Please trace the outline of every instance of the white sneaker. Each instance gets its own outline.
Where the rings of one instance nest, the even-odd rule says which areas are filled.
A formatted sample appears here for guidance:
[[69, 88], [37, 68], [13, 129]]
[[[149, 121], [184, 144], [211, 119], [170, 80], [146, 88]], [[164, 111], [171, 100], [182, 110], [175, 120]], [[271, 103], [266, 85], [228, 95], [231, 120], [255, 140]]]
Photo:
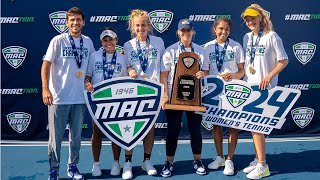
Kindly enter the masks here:
[[251, 172], [253, 170], [254, 170], [258, 162], [258, 161], [255, 157], [254, 161], [251, 162], [248, 167], [244, 168], [243, 171], [243, 172], [247, 174]]
[[123, 166], [123, 170], [122, 177], [124, 179], [131, 179], [133, 177], [132, 168], [132, 163], [130, 162], [125, 162]]
[[234, 174], [234, 165], [232, 161], [233, 160], [226, 160], [225, 163], [225, 167], [223, 173], [225, 175], [230, 176]]
[[213, 159], [213, 163], [212, 161], [208, 166], [209, 169], [218, 169], [220, 167], [224, 166], [225, 162], [225, 158], [223, 156], [223, 158], [219, 156], [218, 156]]
[[142, 170], [146, 171], [148, 175], [155, 175], [157, 174], [157, 170], [153, 167], [153, 165], [150, 160], [145, 160], [142, 164], [141, 169], [142, 167]]
[[266, 177], [270, 175], [270, 173], [268, 165], [263, 166], [262, 164], [258, 163], [255, 168], [256, 169], [252, 170], [248, 175], [247, 173], [247, 178], [252, 179], [260, 179], [264, 177]]
[[121, 171], [120, 165], [118, 161], [114, 161], [112, 165], [112, 166], [111, 170], [110, 175], [114, 176], [118, 176], [120, 173], [120, 169]]
[[95, 162], [93, 165], [92, 170], [92, 176], [97, 177], [97, 176], [101, 176], [102, 175], [101, 166], [100, 168], [100, 163]]
[[83, 175], [81, 175], [76, 165], [74, 164], [69, 164], [68, 166], [68, 170], [67, 175], [73, 179], [74, 180], [83, 180]]

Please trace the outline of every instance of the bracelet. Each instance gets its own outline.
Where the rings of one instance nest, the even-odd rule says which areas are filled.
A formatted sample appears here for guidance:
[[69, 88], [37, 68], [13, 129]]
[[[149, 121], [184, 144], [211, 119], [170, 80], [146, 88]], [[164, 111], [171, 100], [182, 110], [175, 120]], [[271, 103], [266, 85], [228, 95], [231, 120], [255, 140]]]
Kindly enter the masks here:
[[163, 95], [163, 98], [168, 98], [168, 96], [167, 95]]

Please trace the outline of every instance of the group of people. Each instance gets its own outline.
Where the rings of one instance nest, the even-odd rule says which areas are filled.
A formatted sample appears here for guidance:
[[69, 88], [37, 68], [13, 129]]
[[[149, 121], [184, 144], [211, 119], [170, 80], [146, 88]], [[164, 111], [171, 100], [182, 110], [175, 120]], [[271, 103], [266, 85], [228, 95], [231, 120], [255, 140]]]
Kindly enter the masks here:
[[[152, 26], [148, 12], [138, 9], [132, 10], [128, 23], [132, 38], [123, 45], [123, 53], [116, 52], [115, 48], [118, 42], [117, 32], [112, 28], [107, 28], [100, 34], [101, 49], [95, 51], [92, 40], [80, 32], [85, 24], [83, 11], [76, 7], [69, 9], [66, 16], [66, 24], [69, 29], [68, 33], [58, 35], [52, 39], [43, 60], [41, 71], [43, 101], [48, 107], [49, 139], [48, 154], [50, 169], [49, 180], [55, 180], [59, 178], [60, 159], [61, 145], [66, 124], [69, 124], [69, 156], [67, 170], [68, 177], [79, 180], [83, 178], [77, 167], [81, 142], [81, 133], [85, 110], [85, 103], [83, 89], [93, 92], [93, 85], [107, 79], [124, 76], [149, 79], [164, 84], [164, 94], [161, 101], [161, 105], [167, 117], [166, 154], [166, 160], [160, 174], [164, 177], [172, 177], [174, 166], [174, 158], [180, 131], [183, 111], [165, 109], [165, 104], [169, 102], [173, 85], [174, 73], [179, 54], [183, 52], [195, 52], [199, 58], [200, 71], [193, 75], [200, 80], [207, 75], [216, 75], [227, 81], [234, 79], [242, 79], [250, 83], [258, 83], [261, 90], [269, 89], [277, 85], [278, 75], [288, 63], [288, 58], [283, 46], [281, 38], [273, 31], [271, 21], [263, 8], [256, 4], [251, 4], [241, 15], [250, 32], [243, 37], [243, 46], [234, 40], [230, 38], [231, 20], [224, 18], [218, 19], [214, 22], [212, 30], [216, 38], [202, 47], [193, 42], [196, 32], [192, 22], [187, 19], [180, 20], [177, 31], [178, 41], [165, 49], [163, 40], [159, 37], [152, 35]], [[238, 139], [237, 129], [229, 128], [228, 153], [226, 159], [223, 154], [222, 144], [223, 138], [222, 127], [214, 125], [213, 134], [217, 155], [208, 166], [209, 169], [217, 169], [224, 166], [224, 175], [234, 175], [234, 167], [232, 159], [235, 151]], [[266, 144], [264, 135], [252, 132], [255, 151], [255, 159], [243, 170], [249, 179], [258, 179], [271, 175], [266, 160]], [[190, 111], [186, 111], [188, 125], [193, 156], [193, 166], [197, 174], [202, 175], [206, 174], [206, 169], [201, 160], [202, 138], [200, 129], [202, 116]], [[92, 171], [92, 176], [102, 176], [100, 160], [99, 160], [103, 135], [97, 125], [92, 121], [93, 132], [91, 142], [94, 161]], [[151, 155], [154, 142], [154, 126], [143, 140], [144, 156], [141, 167], [149, 176], [158, 174], [151, 161]], [[110, 174], [117, 177], [121, 172], [119, 161], [121, 148], [112, 142], [113, 161]], [[129, 179], [133, 178], [132, 167], [132, 151], [125, 151], [125, 162], [122, 167], [122, 179]]]

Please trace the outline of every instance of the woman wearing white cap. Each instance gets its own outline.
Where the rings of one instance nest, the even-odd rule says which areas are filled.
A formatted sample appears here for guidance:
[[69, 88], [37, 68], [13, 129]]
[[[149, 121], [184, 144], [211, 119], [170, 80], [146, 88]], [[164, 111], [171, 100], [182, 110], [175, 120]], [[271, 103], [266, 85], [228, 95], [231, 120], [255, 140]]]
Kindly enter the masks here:
[[[193, 52], [197, 54], [199, 58], [198, 62], [201, 66], [201, 69], [207, 71], [209, 70], [208, 63], [203, 64], [204, 58], [204, 49], [200, 46], [192, 42], [192, 39], [195, 34], [195, 31], [193, 27], [192, 22], [187, 19], [183, 19], [179, 21], [177, 33], [179, 38], [178, 42], [170, 46], [166, 49], [161, 62], [161, 83], [164, 84], [164, 96], [162, 99], [162, 108], [164, 109], [165, 104], [167, 103], [171, 94], [176, 63], [178, 59], [180, 53], [185, 52]], [[181, 124], [183, 111], [177, 110], [165, 110], [168, 125], [167, 129], [166, 142], [166, 161], [161, 173], [162, 177], [168, 177], [172, 175], [173, 168], [173, 164], [174, 156], [176, 151], [178, 138], [181, 128]], [[206, 174], [206, 170], [202, 163], [201, 159], [202, 143], [202, 137], [200, 129], [202, 119], [201, 115], [195, 113], [190, 111], [186, 111], [187, 121], [191, 139], [191, 146], [193, 154], [193, 160], [194, 158], [193, 166], [197, 174], [202, 175]], [[199, 79], [202, 79], [205, 75], [203, 71], [200, 71], [193, 75]]]
[[[284, 49], [281, 38], [273, 31], [272, 24], [265, 10], [255, 3], [247, 7], [241, 15], [251, 32], [246, 34], [243, 39], [243, 48], [246, 53], [245, 58], [245, 80], [249, 83], [259, 83], [259, 89], [263, 90], [272, 88], [278, 85], [278, 74], [285, 68], [288, 63], [288, 57]], [[266, 144], [264, 134], [252, 132], [256, 156], [249, 166], [244, 169], [243, 172], [248, 173], [246, 178], [255, 179], [259, 179], [270, 175], [269, 167], [266, 163]]]
[[[243, 50], [241, 45], [237, 42], [230, 38], [231, 21], [226, 18], [220, 18], [214, 22], [212, 30], [216, 34], [216, 39], [209, 42], [204, 45], [205, 52], [205, 56], [209, 62], [210, 66], [210, 75], [218, 75], [225, 81], [233, 79], [241, 79], [244, 75], [244, 63]], [[228, 175], [234, 175], [234, 167], [232, 159], [234, 154], [238, 139], [238, 133], [237, 129], [229, 128], [228, 149], [228, 155], [226, 161], [223, 152], [223, 134], [222, 127], [214, 124], [212, 131], [217, 154], [212, 163], [211, 162], [208, 166], [209, 169], [217, 169], [222, 166], [225, 166], [223, 174]]]
[[[136, 9], [131, 11], [130, 17], [128, 23], [129, 27], [128, 28], [131, 32], [132, 39], [128, 41], [124, 44], [124, 51], [127, 62], [130, 67], [128, 68], [129, 76], [135, 78], [143, 78], [152, 80], [160, 82], [160, 60], [163, 54], [165, 48], [163, 40], [159, 37], [151, 35], [152, 31], [152, 27], [151, 23], [150, 18], [147, 11]], [[154, 125], [146, 136], [143, 141], [144, 151], [144, 159], [141, 168], [146, 171], [148, 175], [157, 175], [157, 170], [153, 166], [150, 160], [153, 146], [154, 142]], [[131, 152], [125, 154], [125, 163], [123, 167], [122, 179], [131, 179], [133, 175], [132, 172], [132, 165], [131, 161], [133, 149]]]
[[[103, 47], [90, 55], [90, 57], [84, 84], [86, 90], [92, 92], [94, 87], [92, 85], [108, 79], [117, 77], [128, 76], [127, 71], [127, 64], [123, 55], [115, 49], [118, 42], [118, 38], [116, 33], [114, 29], [107, 27], [100, 35], [100, 40]], [[101, 150], [102, 138], [102, 133], [93, 120], [92, 122], [93, 132], [91, 140], [92, 146], [92, 152], [94, 160], [92, 171], [92, 176], [101, 176], [102, 174], [99, 159]], [[112, 168], [110, 174], [115, 176], [120, 174], [120, 164], [119, 166], [120, 147], [113, 143], [112, 144], [112, 148], [114, 155], [114, 160]]]

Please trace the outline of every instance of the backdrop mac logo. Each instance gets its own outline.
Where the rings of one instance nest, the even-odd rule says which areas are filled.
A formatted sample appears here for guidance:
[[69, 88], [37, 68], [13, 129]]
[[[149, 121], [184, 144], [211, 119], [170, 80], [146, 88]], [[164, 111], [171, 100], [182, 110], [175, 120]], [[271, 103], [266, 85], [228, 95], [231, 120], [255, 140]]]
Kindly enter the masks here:
[[23, 47], [19, 46], [10, 46], [3, 49], [2, 50], [3, 55], [8, 64], [12, 67], [16, 69], [20, 66], [21, 66], [25, 59], [27, 54], [27, 49]]
[[167, 30], [171, 23], [173, 19], [173, 13], [169, 11], [165, 10], [155, 10], [151, 12], [150, 11], [149, 15], [151, 19], [151, 23], [154, 28], [160, 33], [162, 33], [166, 30]]
[[59, 33], [63, 33], [68, 31], [68, 28], [66, 24], [66, 13], [68, 12], [64, 11], [56, 11], [58, 12], [54, 12], [49, 15], [49, 18], [52, 25]]
[[300, 42], [302, 43], [298, 43], [294, 45], [293, 46], [293, 51], [297, 59], [304, 65], [308, 63], [312, 58], [314, 55], [316, 51], [316, 45], [308, 42]]

